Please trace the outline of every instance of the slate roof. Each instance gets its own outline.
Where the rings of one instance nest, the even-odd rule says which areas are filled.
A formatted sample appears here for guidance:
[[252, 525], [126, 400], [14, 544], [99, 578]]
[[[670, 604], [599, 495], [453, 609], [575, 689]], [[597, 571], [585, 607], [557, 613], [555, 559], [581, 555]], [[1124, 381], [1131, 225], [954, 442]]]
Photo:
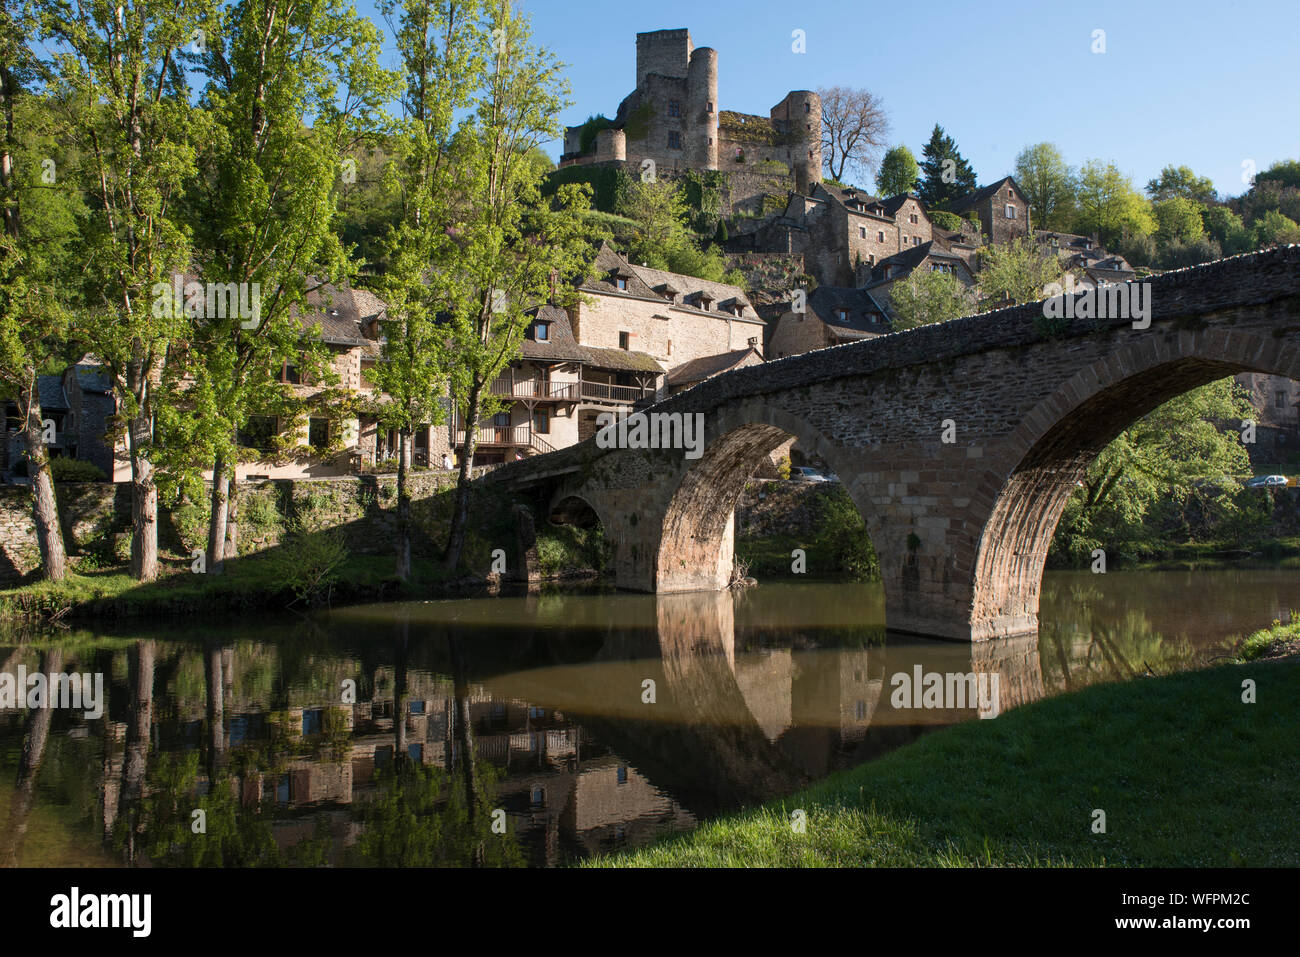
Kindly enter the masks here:
[[1019, 192], [1021, 192], [1013, 177], [1007, 176], [996, 182], [976, 190], [951, 202], [946, 210], [955, 214], [960, 214], [995, 196], [1008, 181]]
[[650, 354], [631, 350], [613, 349], [579, 346], [587, 364], [600, 368], [610, 370], [662, 374], [666, 371]]
[[736, 367], [752, 355], [759, 355], [756, 349], [751, 347], [710, 356], [700, 357], [682, 364], [671, 371], [666, 378], [666, 384], [671, 387], [696, 383]]
[[[582, 288], [605, 295], [638, 297], [662, 302], [666, 305], [695, 310], [702, 315], [721, 316], [762, 323], [751, 303], [739, 287], [633, 264], [606, 243], [602, 245], [595, 262], [596, 277], [585, 282]], [[705, 294], [716, 303], [731, 301], [742, 305], [742, 315], [738, 317], [730, 314], [698, 309], [694, 304], [699, 301], [701, 294]], [[627, 290], [620, 290], [610, 278], [616, 274], [627, 277]], [[670, 290], [679, 294], [675, 297], [670, 294]]]
[[[808, 312], [824, 323], [835, 337], [843, 339], [861, 339], [884, 334], [890, 331], [888, 325], [876, 318], [876, 314], [884, 312], [869, 292], [863, 289], [848, 287], [820, 286], [808, 296], [807, 304]], [[842, 320], [838, 313], [842, 310], [848, 313]]]
[[74, 371], [79, 385], [83, 392], [107, 394], [112, 392], [112, 381], [102, 366], [92, 363], [88, 363], [84, 361], [76, 365]]
[[[969, 267], [961, 256], [937, 244], [933, 241], [911, 247], [877, 262], [872, 272], [873, 283], [892, 278], [901, 278], [909, 274], [928, 258], [947, 261], [955, 265], [959, 264], [969, 274]], [[890, 267], [900, 266], [904, 269], [901, 275], [890, 277]]]
[[523, 340], [521, 347], [522, 358], [529, 360], [559, 362], [586, 362], [586, 356], [574, 337], [570, 320], [566, 310], [553, 305], [544, 305], [534, 310], [534, 321], [543, 321], [549, 323], [548, 341], [538, 341], [530, 337]]
[[379, 355], [380, 343], [365, 336], [363, 326], [376, 317], [381, 317], [385, 309], [383, 301], [369, 291], [320, 283], [309, 289], [306, 295], [307, 309], [300, 313], [299, 322], [304, 332], [319, 324], [320, 340], [328, 344], [363, 348], [375, 355]]
[[42, 410], [68, 410], [70, 407], [65, 394], [62, 383], [62, 377], [57, 375], [39, 375], [37, 379], [37, 391]]

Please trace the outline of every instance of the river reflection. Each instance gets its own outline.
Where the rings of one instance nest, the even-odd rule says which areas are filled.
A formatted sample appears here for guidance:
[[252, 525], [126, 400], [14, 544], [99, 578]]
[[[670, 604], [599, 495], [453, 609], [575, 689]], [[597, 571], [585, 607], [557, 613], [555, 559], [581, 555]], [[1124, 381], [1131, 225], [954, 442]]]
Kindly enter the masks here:
[[106, 699], [102, 719], [51, 707], [0, 709], [0, 859], [7, 865], [554, 865], [612, 848], [636, 846], [741, 805], [777, 798], [836, 770], [862, 763], [941, 726], [990, 714], [974, 699], [905, 707], [894, 693], [893, 675], [977, 673], [997, 677], [999, 711], [1092, 683], [1204, 665], [1227, 653], [1233, 637], [1300, 608], [1300, 578], [1292, 571], [1093, 574], [1051, 573], [1045, 580], [1041, 638], [963, 645], [885, 635], [881, 590], [870, 586], [773, 583], [739, 594], [640, 595], [554, 593], [353, 608], [313, 617], [268, 617], [209, 625], [10, 636], [0, 650], [0, 672], [102, 672]]

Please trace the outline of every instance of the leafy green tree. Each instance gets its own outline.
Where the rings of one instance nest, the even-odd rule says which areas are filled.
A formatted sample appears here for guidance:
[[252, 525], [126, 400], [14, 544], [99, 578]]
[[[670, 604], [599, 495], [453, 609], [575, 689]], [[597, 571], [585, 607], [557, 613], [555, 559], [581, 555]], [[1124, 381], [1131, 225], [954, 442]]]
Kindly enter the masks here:
[[981, 265], [978, 275], [978, 290], [983, 305], [990, 307], [1005, 305], [1016, 305], [1044, 299], [1046, 285], [1062, 280], [1062, 268], [1058, 256], [1053, 252], [1019, 236], [1010, 243], [987, 246], [980, 250]]
[[913, 154], [907, 146], [899, 144], [888, 150], [882, 159], [875, 181], [878, 194], [883, 197], [891, 197], [915, 192], [920, 175], [920, 168]]
[[1202, 218], [1205, 229], [1211, 238], [1220, 243], [1223, 253], [1227, 255], [1233, 255], [1245, 252], [1253, 247], [1252, 236], [1238, 215], [1226, 206], [1212, 206], [1204, 211]]
[[1228, 378], [1185, 393], [1138, 420], [1105, 448], [1093, 463], [1069, 502], [1057, 530], [1053, 547], [1076, 561], [1085, 561], [1095, 547], [1114, 553], [1148, 540], [1153, 534], [1148, 524], [1157, 511], [1185, 530], [1189, 513], [1215, 507], [1226, 517], [1231, 517], [1241, 508], [1232, 498], [1239, 487], [1236, 476], [1250, 473], [1249, 459], [1234, 423], [1255, 415], [1244, 391]]
[[1152, 211], [1158, 224], [1155, 234], [1156, 242], [1167, 243], [1175, 241], [1186, 243], [1192, 243], [1200, 239], [1204, 232], [1204, 227], [1202, 215], [1205, 208], [1199, 201], [1179, 195], [1174, 195], [1169, 198], [1156, 200], [1152, 205]]
[[1075, 211], [1075, 172], [1066, 163], [1058, 147], [1051, 142], [1042, 142], [1025, 148], [1016, 156], [1014, 178], [1030, 203], [1033, 221], [1039, 228], [1063, 230], [1069, 227]]
[[633, 241], [629, 249], [629, 255], [632, 260], [656, 268], [669, 268], [668, 259], [670, 252], [690, 245], [693, 237], [687, 224], [690, 212], [684, 192], [674, 180], [658, 179], [633, 183], [618, 212], [637, 223]]
[[43, 34], [51, 41], [54, 91], [65, 107], [62, 133], [81, 150], [80, 178], [92, 212], [81, 246], [84, 310], [74, 331], [103, 364], [113, 381], [126, 434], [132, 477], [132, 522], [130, 573], [139, 581], [153, 580], [158, 574], [158, 490], [153, 459], [154, 427], [167, 362], [174, 347], [188, 336], [186, 311], [175, 308], [169, 290], [190, 264], [190, 225], [181, 218], [180, 195], [196, 170], [196, 147], [211, 137], [205, 114], [192, 105], [186, 75], [179, 65], [183, 47], [198, 42], [211, 16], [210, 0], [137, 0], [129, 5], [72, 5], [59, 0], [37, 0]]
[[443, 391], [447, 377], [439, 358], [443, 335], [438, 326], [438, 287], [426, 281], [431, 269], [457, 252], [452, 236], [459, 169], [456, 112], [468, 108], [488, 55], [468, 8], [456, 0], [433, 2], [410, 0], [400, 6], [393, 0], [382, 6], [385, 17], [397, 19], [396, 40], [406, 77], [402, 117], [394, 143], [396, 158], [389, 180], [401, 209], [401, 218], [383, 242], [389, 265], [379, 287], [387, 304], [382, 361], [373, 370], [374, 383], [388, 398], [377, 409], [380, 427], [398, 431], [397, 576], [406, 581], [411, 574], [411, 501], [409, 480], [415, 428], [444, 420]]
[[894, 330], [904, 330], [971, 315], [975, 309], [975, 300], [971, 290], [949, 272], [916, 269], [906, 278], [895, 283], [890, 293], [893, 316], [891, 325]]
[[1099, 160], [1091, 160], [1085, 163], [1079, 174], [1078, 209], [1075, 228], [1077, 232], [1098, 236], [1103, 245], [1111, 245], [1127, 230], [1132, 234], [1147, 235], [1154, 233], [1157, 224], [1146, 199], [1134, 190], [1132, 183], [1113, 163], [1105, 163]]
[[1252, 229], [1255, 248], [1279, 244], [1291, 244], [1300, 243], [1300, 225], [1277, 210], [1269, 210], [1254, 223]]
[[1191, 200], [1202, 205], [1207, 205], [1216, 201], [1217, 193], [1210, 178], [1196, 176], [1190, 168], [1184, 165], [1175, 167], [1171, 165], [1163, 168], [1159, 176], [1147, 183], [1146, 192], [1154, 203], [1177, 198]]
[[45, 103], [27, 89], [41, 78], [41, 68], [29, 46], [36, 28], [30, 13], [8, 0], [0, 4], [0, 173], [0, 215], [4, 220], [0, 238], [0, 390], [17, 400], [31, 492], [33, 522], [45, 577], [56, 582], [65, 576], [66, 556], [45, 439], [45, 423], [37, 380], [44, 371], [58, 371], [57, 362], [67, 344], [69, 316], [57, 293], [70, 261], [66, 249], [76, 227], [77, 193], [58, 177], [55, 144]]
[[290, 0], [240, 0], [218, 11], [211, 37], [197, 57], [198, 68], [209, 79], [203, 102], [213, 117], [212, 137], [200, 156], [201, 173], [195, 189], [199, 226], [195, 254], [201, 273], [210, 283], [243, 287], [259, 308], [251, 318], [231, 309], [207, 310], [194, 327], [183, 409], [162, 410], [185, 420], [183, 449], [213, 469], [207, 559], [209, 571], [219, 571], [226, 553], [229, 492], [239, 457], [237, 435], [252, 414], [265, 410], [283, 390], [278, 373], [287, 362], [318, 381], [326, 378], [328, 353], [319, 349], [302, 352], [299, 317], [306, 303], [309, 275], [342, 275], [345, 271], [344, 254], [333, 229], [344, 163], [352, 144], [367, 134], [394, 87], [395, 77], [378, 66], [381, 40], [373, 24], [341, 0], [302, 5]]
[[1300, 160], [1289, 159], [1279, 161], [1272, 164], [1269, 169], [1256, 175], [1255, 182], [1257, 186], [1263, 183], [1274, 183], [1280, 186], [1300, 189]]
[[929, 140], [923, 150], [923, 159], [921, 164], [922, 178], [918, 191], [919, 196], [927, 206], [942, 209], [955, 199], [975, 190], [977, 186], [976, 175], [967, 160], [961, 155], [953, 138], [945, 133], [940, 125], [936, 124]]
[[[453, 214], [453, 246], [430, 274], [430, 284], [441, 303], [451, 397], [466, 430], [455, 502], [444, 563], [448, 571], [458, 568], [468, 525], [471, 469], [477, 442], [476, 427], [489, 399], [488, 387], [516, 356], [533, 307], [549, 298], [552, 275], [569, 277], [585, 273], [593, 257], [582, 213], [589, 208], [589, 191], [563, 186], [554, 202], [543, 199], [540, 189], [547, 170], [536, 161], [536, 147], [562, 133], [558, 118], [567, 90], [558, 64], [548, 52], [532, 45], [529, 22], [512, 11], [509, 0], [487, 0], [479, 18], [483, 69], [459, 134], [457, 208]], [[558, 290], [559, 300], [571, 299], [573, 292], [566, 286]], [[467, 13], [478, 12], [474, 4], [464, 4]]]

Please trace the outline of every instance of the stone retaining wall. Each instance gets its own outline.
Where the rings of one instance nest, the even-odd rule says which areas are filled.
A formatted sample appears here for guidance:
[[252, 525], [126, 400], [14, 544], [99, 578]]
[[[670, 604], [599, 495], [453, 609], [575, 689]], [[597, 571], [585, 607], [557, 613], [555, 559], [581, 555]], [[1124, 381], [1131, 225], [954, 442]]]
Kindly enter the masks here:
[[[284, 479], [241, 484], [239, 492], [238, 538], [241, 555], [278, 545], [288, 520], [296, 518], [313, 527], [342, 527], [352, 550], [366, 554], [392, 550], [395, 530], [396, 475], [369, 475], [297, 480]], [[71, 554], [95, 553], [108, 562], [126, 557], [131, 526], [130, 483], [63, 483], [56, 487], [66, 546]], [[4, 486], [0, 488], [0, 585], [13, 584], [40, 565], [28, 487]], [[433, 496], [456, 485], [457, 471], [415, 471], [410, 478], [416, 535], [412, 546], [417, 555], [431, 553], [434, 546], [429, 533], [441, 520]], [[164, 553], [187, 554], [206, 541], [208, 502], [160, 507], [159, 546]], [[489, 469], [474, 469], [476, 478]]]

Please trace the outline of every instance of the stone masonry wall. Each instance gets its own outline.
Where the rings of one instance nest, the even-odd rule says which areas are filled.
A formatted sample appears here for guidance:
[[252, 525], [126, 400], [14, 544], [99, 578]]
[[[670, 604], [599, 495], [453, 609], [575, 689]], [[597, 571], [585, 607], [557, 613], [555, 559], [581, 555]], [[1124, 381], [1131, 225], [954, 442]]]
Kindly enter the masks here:
[[[312, 527], [343, 527], [351, 550], [366, 554], [392, 551], [396, 521], [396, 475], [299, 480], [274, 480], [241, 486], [239, 496], [239, 542], [241, 554], [257, 552], [280, 543], [287, 518], [299, 517]], [[69, 483], [59, 485], [57, 492], [66, 545], [72, 554], [98, 551], [124, 558], [132, 520], [129, 483]], [[40, 560], [30, 508], [30, 492], [26, 487], [0, 486], [0, 585], [12, 584], [38, 567]], [[160, 509], [159, 535], [162, 551], [186, 555], [206, 538], [207, 502]], [[433, 496], [455, 485], [456, 471], [417, 471], [410, 477], [417, 534], [413, 546], [418, 556], [430, 554], [433, 544], [417, 531], [431, 526], [435, 510]], [[476, 477], [488, 469], [478, 468]]]

